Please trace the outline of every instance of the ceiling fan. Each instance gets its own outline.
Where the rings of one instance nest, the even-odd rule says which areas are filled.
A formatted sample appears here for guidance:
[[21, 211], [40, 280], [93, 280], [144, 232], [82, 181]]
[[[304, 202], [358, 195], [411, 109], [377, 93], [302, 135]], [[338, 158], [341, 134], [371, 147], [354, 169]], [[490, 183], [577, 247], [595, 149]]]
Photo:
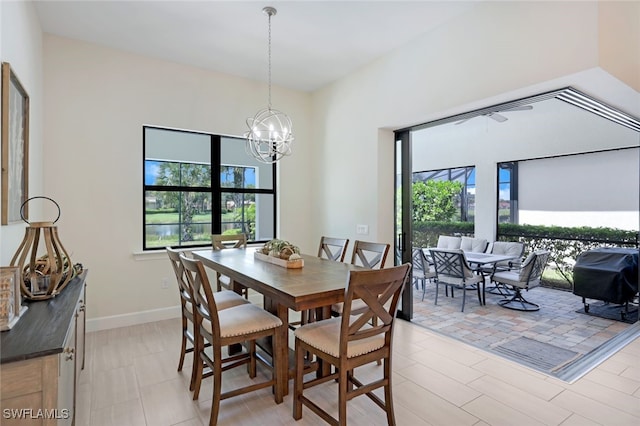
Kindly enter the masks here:
[[[532, 105], [524, 105], [522, 106], [518, 106], [502, 110], [494, 111], [483, 114], [480, 115], [484, 116], [489, 117], [499, 122], [504, 122], [509, 119], [500, 113], [516, 111], [522, 111], [534, 109]], [[455, 125], [461, 124], [475, 117], [470, 117], [465, 119], [464, 119], [454, 123]]]

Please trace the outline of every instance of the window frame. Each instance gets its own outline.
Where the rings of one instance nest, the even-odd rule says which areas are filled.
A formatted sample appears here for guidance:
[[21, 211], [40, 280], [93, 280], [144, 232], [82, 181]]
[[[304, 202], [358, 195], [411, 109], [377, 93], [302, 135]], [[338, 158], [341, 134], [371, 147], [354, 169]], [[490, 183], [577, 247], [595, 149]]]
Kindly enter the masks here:
[[[149, 246], [147, 242], [146, 195], [148, 191], [163, 192], [202, 192], [211, 194], [211, 234], [222, 234], [222, 220], [221, 215], [213, 213], [222, 211], [222, 193], [261, 195], [273, 195], [273, 209], [271, 213], [273, 218], [273, 227], [274, 239], [277, 235], [277, 164], [265, 165], [265, 167], [271, 166], [272, 189], [258, 188], [235, 188], [222, 185], [221, 174], [223, 167], [256, 167], [251, 164], [242, 165], [236, 164], [222, 164], [221, 153], [222, 139], [237, 139], [240, 143], [244, 139], [240, 137], [190, 130], [179, 129], [150, 125], [142, 125], [143, 142], [142, 165], [142, 248], [144, 252], [162, 250], [166, 247], [194, 249], [211, 246], [210, 242], [199, 244], [180, 244], [160, 247], [156, 246]], [[210, 156], [209, 161], [211, 176], [209, 187], [153, 185], [147, 185], [145, 177], [145, 168], [147, 160], [146, 152], [147, 144], [147, 129], [152, 129], [173, 132], [202, 135], [208, 136], [210, 145]], [[248, 240], [248, 243], [263, 243], [268, 240]], [[156, 160], [160, 161], [171, 161], [179, 163], [188, 163], [173, 160]]]

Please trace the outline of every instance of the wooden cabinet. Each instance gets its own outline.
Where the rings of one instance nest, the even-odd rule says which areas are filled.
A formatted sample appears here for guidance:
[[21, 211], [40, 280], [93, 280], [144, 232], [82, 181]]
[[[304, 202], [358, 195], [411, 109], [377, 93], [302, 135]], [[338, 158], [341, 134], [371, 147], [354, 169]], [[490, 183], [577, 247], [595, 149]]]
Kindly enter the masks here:
[[75, 425], [76, 391], [80, 373], [84, 366], [85, 314], [85, 281], [87, 270], [77, 277], [56, 297], [45, 301], [31, 302], [23, 318], [9, 331], [3, 332], [0, 336], [0, 395], [2, 411], [0, 415], [0, 424], [5, 425]]

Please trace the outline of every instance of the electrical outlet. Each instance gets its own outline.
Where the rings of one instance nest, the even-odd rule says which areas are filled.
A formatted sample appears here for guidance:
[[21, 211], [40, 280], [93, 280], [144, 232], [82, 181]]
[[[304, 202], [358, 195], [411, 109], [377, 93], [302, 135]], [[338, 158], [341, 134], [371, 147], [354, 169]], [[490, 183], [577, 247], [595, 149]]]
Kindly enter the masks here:
[[358, 224], [356, 227], [356, 234], [365, 235], [367, 235], [369, 231], [368, 230], [368, 225]]
[[169, 279], [165, 277], [161, 279], [161, 288], [164, 289], [168, 289], [169, 285]]

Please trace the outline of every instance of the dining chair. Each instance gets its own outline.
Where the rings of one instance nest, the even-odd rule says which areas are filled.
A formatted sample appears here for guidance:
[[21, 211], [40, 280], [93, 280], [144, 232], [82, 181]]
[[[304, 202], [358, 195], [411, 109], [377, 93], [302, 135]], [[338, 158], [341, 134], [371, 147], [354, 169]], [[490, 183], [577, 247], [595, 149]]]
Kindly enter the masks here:
[[[181, 320], [182, 334], [180, 356], [177, 371], [182, 371], [186, 353], [194, 353], [195, 343], [199, 331], [195, 325], [195, 321], [193, 311], [193, 299], [191, 292], [180, 257], [180, 251], [167, 247], [166, 250], [176, 277], [179, 292], [181, 307]], [[213, 294], [218, 308], [220, 310], [235, 306], [250, 303], [233, 291], [224, 290]], [[194, 389], [197, 368], [203, 368], [202, 363], [198, 362], [197, 354], [194, 354], [190, 382], [190, 390]]]
[[[277, 404], [282, 403], [284, 387], [277, 370], [278, 362], [278, 351], [274, 351], [270, 379], [256, 382], [256, 340], [262, 338], [271, 338], [275, 348], [286, 343], [281, 341], [281, 329], [284, 325], [280, 319], [258, 306], [248, 303], [220, 310], [217, 305], [208, 277], [201, 261], [180, 255], [180, 260], [184, 267], [186, 276], [193, 296], [194, 316], [199, 333], [196, 340], [195, 349], [200, 359], [211, 371], [213, 378], [213, 388], [212, 405], [209, 426], [217, 424], [221, 401], [233, 397], [269, 387], [273, 387], [274, 399]], [[222, 391], [222, 372], [247, 364], [251, 384]], [[246, 350], [223, 358], [222, 348], [234, 344], [245, 344]], [[198, 398], [204, 370], [198, 368], [193, 400]], [[210, 344], [210, 348], [205, 348], [205, 341]]]
[[[433, 261], [436, 274], [435, 280], [436, 284], [435, 304], [437, 304], [439, 289], [439, 284], [444, 284], [446, 295], [448, 295], [448, 288], [451, 287], [451, 296], [454, 297], [454, 287], [462, 287], [463, 298], [461, 311], [463, 312], [465, 307], [467, 286], [473, 285], [477, 288], [478, 299], [481, 306], [485, 303], [484, 290], [485, 282], [485, 278], [483, 274], [476, 274], [469, 266], [461, 249], [454, 250], [434, 249], [430, 249], [431, 257]], [[482, 296], [481, 293], [481, 285], [482, 287]]]
[[495, 282], [510, 286], [514, 291], [513, 297], [502, 299], [497, 303], [501, 306], [510, 309], [524, 311], [536, 311], [540, 309], [539, 305], [526, 300], [522, 294], [522, 290], [527, 290], [539, 286], [542, 275], [550, 256], [550, 252], [546, 250], [538, 250], [530, 254], [522, 265], [521, 269], [517, 270], [502, 271], [496, 272], [491, 276], [491, 280]]
[[[390, 248], [390, 244], [384, 243], [365, 242], [365, 241], [355, 240], [350, 264], [360, 266], [369, 269], [381, 269], [384, 264]], [[331, 305], [332, 315], [341, 315], [344, 307], [342, 302]], [[359, 310], [364, 310], [366, 307], [363, 302], [356, 301], [354, 306], [352, 308], [352, 312], [359, 313]]]
[[346, 249], [349, 243], [349, 239], [344, 239], [322, 236], [321, 238], [317, 256], [321, 258], [325, 258], [331, 260], [343, 262], [346, 254]]
[[[343, 315], [301, 326], [294, 332], [296, 360], [293, 399], [293, 417], [297, 420], [302, 418], [303, 404], [331, 425], [347, 425], [347, 401], [364, 394], [385, 411], [388, 425], [395, 425], [395, 419], [392, 394], [392, 346], [394, 321], [402, 291], [408, 279], [411, 264], [407, 263], [399, 266], [377, 270], [354, 270], [350, 272], [346, 287]], [[334, 417], [303, 393], [312, 387], [336, 379], [338, 383], [338, 419]], [[304, 381], [304, 360], [307, 353], [312, 354], [335, 367], [335, 372], [327, 376]], [[355, 375], [355, 368], [374, 361], [384, 361], [382, 378], [363, 384]], [[356, 313], [351, 310], [355, 300], [363, 300], [367, 308]], [[372, 392], [379, 387], [384, 389], [384, 400]], [[376, 325], [371, 325], [373, 318], [377, 318]]]
[[[246, 248], [247, 241], [246, 234], [211, 234], [212, 242], [212, 250], [221, 250], [235, 248]], [[241, 294], [248, 298], [248, 289], [240, 284], [232, 282], [230, 278], [216, 271], [215, 275], [217, 291], [223, 289], [233, 290], [233, 287], [238, 288]]]
[[412, 248], [412, 276], [416, 289], [419, 289], [419, 284], [422, 284], [422, 302], [424, 300], [426, 289], [426, 281], [435, 278], [436, 274], [435, 271], [431, 270], [427, 256], [424, 248]]

